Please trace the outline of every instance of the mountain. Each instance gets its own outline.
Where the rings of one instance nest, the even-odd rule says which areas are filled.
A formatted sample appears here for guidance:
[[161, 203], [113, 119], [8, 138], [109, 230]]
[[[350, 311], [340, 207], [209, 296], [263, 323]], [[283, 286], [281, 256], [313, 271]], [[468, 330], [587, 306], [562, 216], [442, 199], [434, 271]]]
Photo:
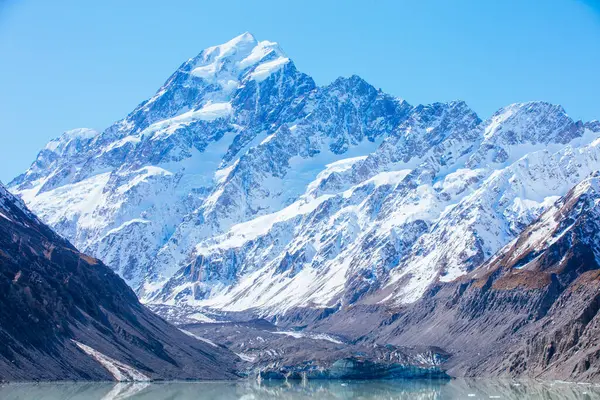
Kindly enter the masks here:
[[182, 64], [153, 97], [142, 103], [126, 117], [100, 133], [86, 128], [68, 132], [48, 143], [29, 169], [9, 184], [10, 190], [22, 198], [39, 217], [81, 250], [102, 260], [126, 280], [143, 302], [176, 306], [190, 306], [220, 312], [242, 312], [287, 321], [309, 320], [356, 305], [400, 307], [420, 301], [432, 286], [467, 276], [515, 238], [560, 197], [600, 167], [598, 152], [600, 123], [572, 120], [561, 106], [538, 101], [508, 105], [484, 121], [462, 101], [415, 106], [375, 88], [357, 76], [342, 78], [321, 87], [299, 70], [276, 42], [258, 41], [248, 32], [222, 45], [209, 48]]
[[142, 306], [131, 289], [113, 271], [98, 260], [79, 252], [67, 241], [56, 234], [29, 211], [23, 203], [12, 195], [0, 183], [0, 381], [39, 380], [135, 380], [168, 379], [233, 379], [237, 357], [227, 350], [194, 338], [174, 327]]

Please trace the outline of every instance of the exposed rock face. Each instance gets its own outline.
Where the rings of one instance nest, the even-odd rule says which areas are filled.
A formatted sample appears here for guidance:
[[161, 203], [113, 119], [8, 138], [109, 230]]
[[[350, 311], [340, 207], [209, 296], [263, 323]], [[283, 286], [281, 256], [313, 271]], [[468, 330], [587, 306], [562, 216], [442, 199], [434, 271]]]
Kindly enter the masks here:
[[24, 204], [13, 196], [0, 183], [0, 381], [33, 380], [137, 380], [164, 379], [230, 379], [235, 377], [234, 370], [238, 358], [226, 349], [212, 346], [187, 335], [154, 314], [139, 303], [133, 291], [110, 269], [96, 259], [80, 253], [68, 242], [57, 235], [28, 211]]

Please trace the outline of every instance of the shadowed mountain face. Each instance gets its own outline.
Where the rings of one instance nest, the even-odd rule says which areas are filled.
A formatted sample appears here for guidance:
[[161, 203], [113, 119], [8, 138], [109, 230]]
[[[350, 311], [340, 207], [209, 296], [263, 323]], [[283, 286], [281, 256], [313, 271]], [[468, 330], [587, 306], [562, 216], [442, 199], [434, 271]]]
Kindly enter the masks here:
[[71, 244], [57, 235], [28, 211], [23, 203], [14, 197], [0, 184], [0, 380], [68, 380], [221, 379], [234, 378], [234, 363], [238, 358], [230, 352], [190, 337], [152, 313], [139, 303], [133, 291], [110, 269], [97, 260], [78, 252]]

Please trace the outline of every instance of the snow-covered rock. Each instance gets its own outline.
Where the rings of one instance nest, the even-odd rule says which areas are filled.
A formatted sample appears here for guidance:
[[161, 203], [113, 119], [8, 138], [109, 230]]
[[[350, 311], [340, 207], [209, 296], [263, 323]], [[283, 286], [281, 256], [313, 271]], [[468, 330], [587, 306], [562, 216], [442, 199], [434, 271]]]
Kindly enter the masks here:
[[580, 180], [600, 167], [597, 151], [600, 123], [573, 121], [560, 106], [539, 102], [513, 104], [502, 109], [483, 122], [463, 101], [415, 106], [378, 90], [355, 75], [318, 88], [310, 77], [298, 71], [293, 62], [275, 42], [258, 41], [247, 32], [222, 45], [209, 48], [184, 63], [152, 97], [105, 131], [75, 130], [47, 144], [29, 170], [8, 185], [45, 221], [85, 252], [95, 255], [120, 273], [145, 301], [174, 305], [187, 304], [226, 310], [258, 309], [262, 314], [277, 314], [296, 307], [332, 307], [368, 298], [372, 302], [406, 303], [418, 299], [431, 283], [461, 276], [485, 261]]

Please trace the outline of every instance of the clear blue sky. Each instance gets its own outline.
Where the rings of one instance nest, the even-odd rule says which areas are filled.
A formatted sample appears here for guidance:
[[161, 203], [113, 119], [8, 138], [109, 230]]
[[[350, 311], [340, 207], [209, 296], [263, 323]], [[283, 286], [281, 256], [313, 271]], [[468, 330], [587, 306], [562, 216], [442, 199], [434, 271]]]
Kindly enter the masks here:
[[326, 0], [280, 1], [105, 0], [101, 1], [62, 0], [0, 0], [0, 180], [6, 182], [27, 168], [39, 150], [50, 139], [71, 128], [84, 127], [103, 129], [124, 116], [143, 100], [151, 95], [182, 62], [209, 46], [221, 43], [245, 31], [250, 31], [260, 40], [277, 41], [300, 69], [314, 77], [318, 84], [327, 84], [339, 76], [360, 75], [372, 84], [413, 104], [463, 99], [484, 118], [503, 105], [518, 101], [543, 100], [562, 104], [571, 116], [585, 120], [600, 119], [600, 0], [449, 0], [331, 1]]

